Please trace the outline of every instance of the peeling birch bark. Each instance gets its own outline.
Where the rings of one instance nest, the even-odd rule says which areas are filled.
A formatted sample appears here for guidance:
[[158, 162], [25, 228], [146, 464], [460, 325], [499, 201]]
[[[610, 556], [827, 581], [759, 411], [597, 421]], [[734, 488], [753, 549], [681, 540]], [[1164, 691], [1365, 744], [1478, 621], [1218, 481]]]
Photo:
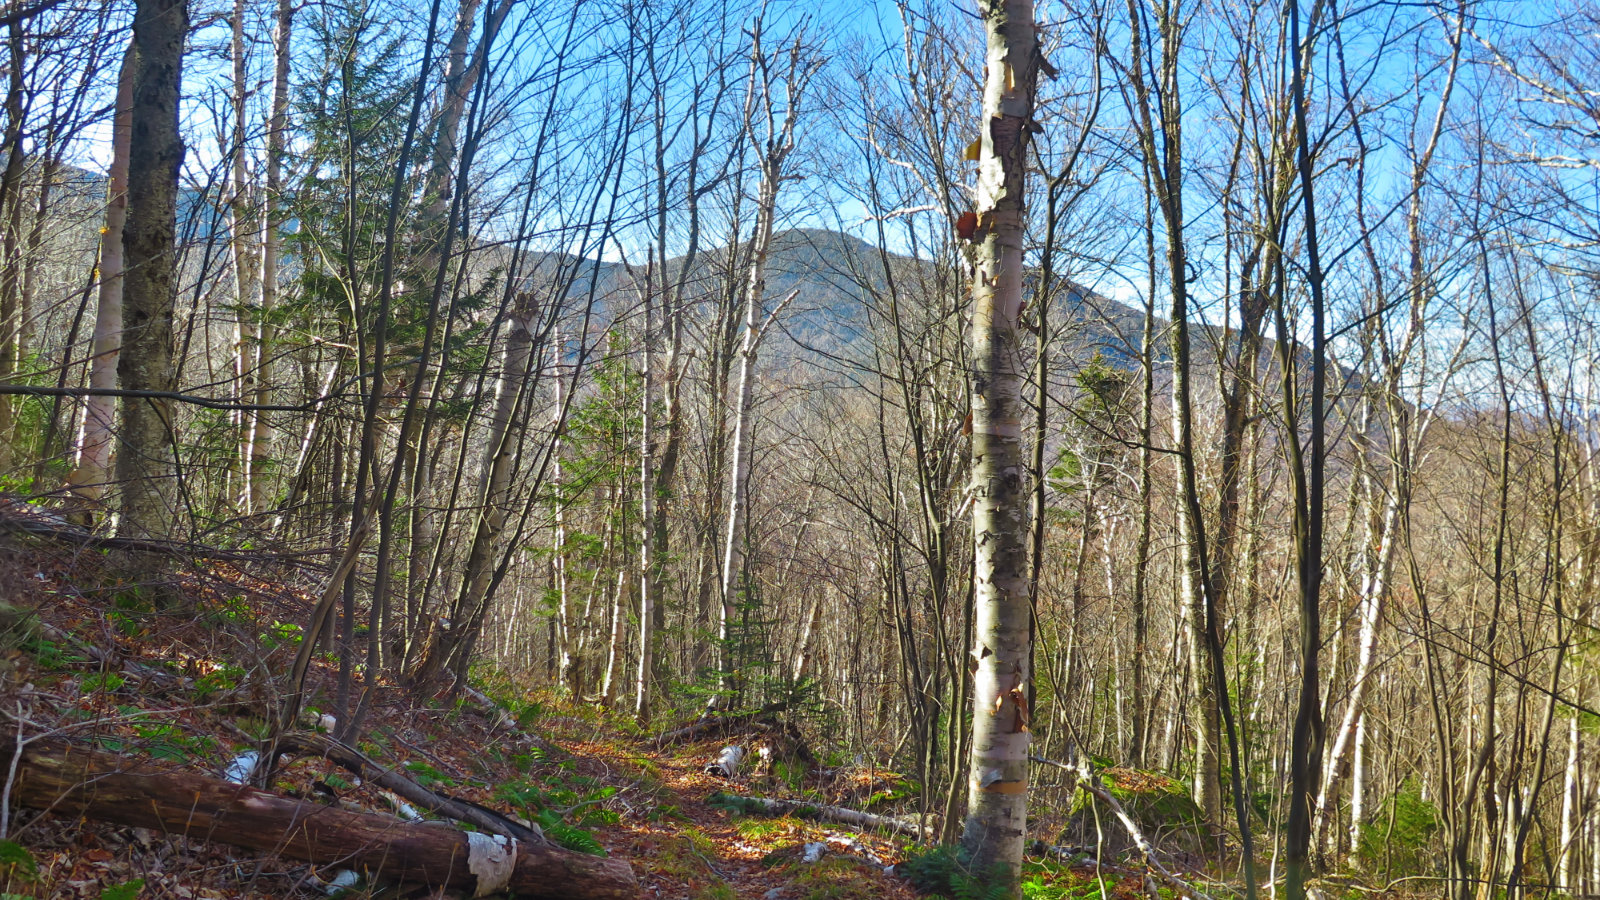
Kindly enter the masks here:
[[973, 733], [969, 761], [968, 812], [960, 842], [971, 872], [1016, 893], [1026, 834], [1029, 735], [1026, 695], [1029, 680], [1030, 604], [1027, 558], [1027, 498], [1021, 430], [1023, 407], [1018, 350], [1023, 299], [1025, 175], [1030, 135], [1039, 127], [1032, 117], [1039, 55], [1032, 0], [987, 0], [981, 3], [986, 37], [986, 67], [978, 154], [977, 221], [973, 251], [971, 350], [972, 378], [972, 470], [974, 561]]

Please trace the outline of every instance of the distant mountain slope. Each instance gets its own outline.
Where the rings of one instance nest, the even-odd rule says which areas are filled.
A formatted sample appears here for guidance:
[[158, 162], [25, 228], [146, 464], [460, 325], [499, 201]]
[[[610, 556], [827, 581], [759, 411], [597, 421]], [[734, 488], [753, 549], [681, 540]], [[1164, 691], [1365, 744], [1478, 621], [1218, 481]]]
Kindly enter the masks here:
[[[903, 302], [915, 302], [918, 286], [931, 280], [932, 263], [909, 256], [882, 252], [856, 236], [830, 229], [790, 229], [775, 234], [768, 262], [767, 287], [768, 309], [792, 292], [796, 295], [782, 316], [781, 331], [792, 339], [771, 352], [783, 356], [811, 349], [845, 357], [863, 353], [872, 328], [872, 311], [889, 288], [891, 272]], [[1073, 357], [1086, 361], [1097, 354], [1111, 365], [1130, 369], [1137, 365], [1143, 313], [1076, 284], [1059, 295], [1051, 320]], [[582, 261], [567, 294], [569, 308], [582, 308], [597, 272], [595, 323], [611, 321], [638, 302], [627, 269], [618, 263]], [[744, 255], [745, 247], [722, 246], [700, 252], [686, 280], [691, 298], [726, 290], [730, 277], [742, 291], [747, 262], [730, 254]], [[546, 254], [527, 266], [530, 287], [581, 262], [568, 254]], [[668, 261], [674, 277], [678, 276], [684, 261], [681, 256]]]

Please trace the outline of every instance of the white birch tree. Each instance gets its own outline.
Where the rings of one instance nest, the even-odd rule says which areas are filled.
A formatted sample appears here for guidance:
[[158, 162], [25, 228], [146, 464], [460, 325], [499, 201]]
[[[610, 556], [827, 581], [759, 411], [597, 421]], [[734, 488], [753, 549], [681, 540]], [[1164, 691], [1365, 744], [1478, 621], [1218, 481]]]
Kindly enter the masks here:
[[[118, 358], [121, 350], [123, 249], [122, 234], [127, 215], [128, 155], [131, 133], [132, 80], [134, 69], [133, 47], [130, 41], [122, 62], [112, 129], [112, 158], [108, 173], [105, 220], [101, 235], [97, 273], [97, 309], [92, 338], [88, 397], [77, 446], [76, 464], [68, 479], [69, 489], [80, 499], [92, 505], [98, 503], [110, 478], [116, 401], [108, 392], [117, 387]], [[87, 525], [88, 511], [77, 513]]]
[[793, 176], [784, 167], [796, 145], [796, 130], [805, 90], [822, 63], [806, 44], [803, 29], [797, 29], [786, 53], [770, 56], [762, 47], [762, 21], [758, 18], [752, 26], [751, 66], [745, 106], [747, 139], [760, 150], [756, 221], [750, 243], [750, 259], [745, 292], [743, 334], [738, 352], [740, 365], [734, 404], [734, 428], [730, 460], [718, 637], [719, 694], [713, 697], [712, 706], [718, 705], [730, 684], [729, 627], [737, 613], [738, 593], [744, 572], [744, 527], [748, 504], [748, 487], [753, 450], [752, 419], [756, 359], [761, 342], [778, 315], [795, 294], [791, 294], [764, 316], [768, 256], [771, 248], [778, 198], [783, 182]]
[[1029, 736], [1027, 699], [1031, 611], [1027, 568], [1028, 508], [1021, 424], [1024, 406], [1018, 354], [1023, 287], [1026, 166], [1031, 135], [1037, 127], [1033, 117], [1035, 82], [1040, 62], [1032, 0], [982, 0], [986, 57], [978, 162], [972, 322], [972, 467], [975, 619], [973, 736], [970, 753], [968, 810], [961, 846], [971, 872], [1016, 893], [1026, 830]]

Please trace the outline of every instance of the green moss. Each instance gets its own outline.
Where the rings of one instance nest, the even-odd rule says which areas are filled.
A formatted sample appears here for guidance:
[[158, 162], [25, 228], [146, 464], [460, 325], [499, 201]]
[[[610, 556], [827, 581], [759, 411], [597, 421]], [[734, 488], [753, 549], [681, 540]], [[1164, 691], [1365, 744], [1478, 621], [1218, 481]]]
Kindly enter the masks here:
[[879, 874], [876, 869], [858, 860], [846, 857], [831, 856], [814, 863], [803, 865], [791, 884], [798, 892], [799, 900], [850, 900], [881, 895], [882, 891]]
[[[1182, 782], [1159, 773], [1118, 767], [1104, 769], [1099, 774], [1108, 792], [1117, 799], [1133, 820], [1148, 832], [1153, 830], [1197, 832], [1202, 820], [1201, 811]], [[1073, 816], [1093, 816], [1094, 797], [1080, 787], [1074, 794], [1070, 810]]]
[[749, 839], [758, 839], [786, 833], [794, 829], [799, 824], [792, 820], [782, 819], [776, 819], [740, 818], [733, 823], [734, 829], [743, 837]]
[[694, 827], [685, 827], [681, 833], [660, 843], [651, 867], [666, 876], [686, 883], [690, 886], [688, 900], [736, 900], [737, 894], [713, 871], [710, 861], [715, 851], [714, 843]]

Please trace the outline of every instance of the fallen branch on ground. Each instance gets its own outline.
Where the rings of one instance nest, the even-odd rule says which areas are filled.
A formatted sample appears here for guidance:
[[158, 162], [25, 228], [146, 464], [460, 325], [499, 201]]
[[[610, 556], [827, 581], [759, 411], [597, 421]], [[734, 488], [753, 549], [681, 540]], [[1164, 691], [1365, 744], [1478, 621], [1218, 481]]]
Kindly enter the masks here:
[[383, 766], [359, 751], [326, 735], [299, 732], [282, 735], [277, 739], [277, 752], [324, 757], [365, 781], [377, 785], [430, 812], [497, 834], [526, 843], [545, 843], [544, 835], [537, 826], [521, 824], [500, 813], [467, 801], [434, 792], [399, 773]]
[[517, 722], [507, 711], [481, 691], [462, 681], [457, 683], [457, 689], [479, 706], [482, 711], [493, 720], [493, 728], [500, 728], [508, 731], [515, 730]]
[[752, 814], [775, 816], [792, 815], [797, 817], [836, 822], [864, 828], [877, 828], [895, 831], [921, 838], [931, 833], [931, 829], [911, 818], [877, 815], [840, 807], [820, 805], [799, 801], [756, 797], [716, 792], [708, 799], [708, 803]]
[[1099, 776], [1090, 770], [1087, 760], [1081, 760], [1076, 767], [1058, 761], [1036, 756], [1029, 756], [1031, 761], [1057, 768], [1072, 774], [1076, 780], [1076, 784], [1107, 805], [1137, 846], [1149, 871], [1158, 879], [1181, 894], [1199, 900], [1212, 900], [1206, 894], [1180, 879], [1164, 867], [1156, 857], [1156, 850], [1136, 823], [1117, 799], [1104, 785]]
[[433, 823], [407, 824], [388, 816], [353, 812], [185, 772], [137, 771], [137, 760], [88, 749], [58, 739], [8, 740], [0, 741], [0, 772], [15, 764], [17, 776], [11, 798], [22, 806], [270, 852], [286, 858], [365, 871], [373, 879], [408, 882], [480, 895], [509, 891], [520, 897], [620, 900], [638, 897], [638, 885], [628, 861], [585, 855], [546, 843], [528, 844]]
[[704, 716], [694, 722], [658, 735], [653, 742], [658, 748], [674, 743], [690, 741], [759, 723], [772, 721], [777, 714], [787, 709], [787, 703], [772, 703], [754, 711], [730, 715], [712, 715]]
[[[238, 551], [208, 546], [197, 542], [145, 539], [100, 534], [65, 520], [54, 510], [10, 499], [0, 499], [0, 528], [68, 544], [98, 549], [116, 550], [170, 557], [188, 561], [213, 560], [247, 563], [294, 562], [328, 555], [327, 551]], [[4, 394], [4, 386], [0, 386], [0, 395]]]
[[48, 624], [41, 624], [41, 634], [50, 641], [66, 645], [104, 667], [111, 668], [120, 666], [121, 671], [142, 682], [146, 682], [163, 691], [192, 690], [192, 680], [124, 657], [112, 650], [82, 641], [70, 633]]

